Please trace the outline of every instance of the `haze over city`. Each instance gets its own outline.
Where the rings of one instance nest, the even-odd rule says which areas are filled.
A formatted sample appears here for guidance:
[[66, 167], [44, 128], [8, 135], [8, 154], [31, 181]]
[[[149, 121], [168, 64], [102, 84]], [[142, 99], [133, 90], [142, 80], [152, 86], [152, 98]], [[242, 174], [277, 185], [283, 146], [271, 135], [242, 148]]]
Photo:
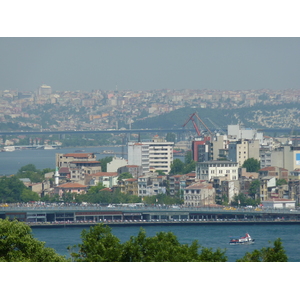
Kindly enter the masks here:
[[0, 41], [0, 90], [11, 89], [16, 89], [25, 91], [34, 90], [43, 83], [50, 85], [54, 90], [60, 91], [67, 90], [73, 91], [78, 90], [89, 91], [97, 89], [108, 90], [142, 90], [165, 89], [212, 89], [223, 90], [262, 89], [267, 88], [277, 90], [282, 89], [299, 88], [300, 68], [300, 38], [247, 38], [231, 37], [227, 38], [185, 37], [154, 38], [150, 37], [141, 38], [135, 37], [122, 38], [92, 37], [59, 38], [49, 37], [18, 37], [14, 38], [2, 37]]

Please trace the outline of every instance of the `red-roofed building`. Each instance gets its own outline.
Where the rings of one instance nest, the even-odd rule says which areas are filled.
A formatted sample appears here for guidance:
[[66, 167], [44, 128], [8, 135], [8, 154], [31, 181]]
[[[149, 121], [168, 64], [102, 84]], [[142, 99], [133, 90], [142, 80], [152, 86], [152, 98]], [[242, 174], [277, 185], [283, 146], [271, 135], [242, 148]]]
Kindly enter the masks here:
[[118, 177], [119, 176], [117, 172], [98, 172], [90, 175], [86, 175], [86, 177], [85, 181], [87, 185], [94, 186], [98, 184], [99, 182], [103, 184], [105, 187], [110, 188], [117, 185], [117, 181]]
[[282, 168], [275, 166], [271, 166], [263, 168], [258, 171], [260, 179], [261, 178], [267, 176], [275, 177], [277, 179], [284, 179], [287, 181], [288, 181], [288, 177], [289, 173], [287, 169]]
[[64, 193], [70, 193], [85, 194], [87, 190], [88, 186], [77, 183], [75, 183], [70, 182], [54, 187], [54, 193], [58, 194], [61, 198]]
[[[100, 161], [96, 160], [96, 155], [93, 153], [70, 153], [64, 154], [56, 153], [56, 165], [59, 169], [60, 178], [63, 177], [73, 182], [77, 182], [83, 184], [85, 179], [85, 174], [93, 174], [101, 171], [101, 165]], [[67, 176], [63, 176], [60, 171], [62, 171]], [[67, 173], [67, 168], [69, 170]]]

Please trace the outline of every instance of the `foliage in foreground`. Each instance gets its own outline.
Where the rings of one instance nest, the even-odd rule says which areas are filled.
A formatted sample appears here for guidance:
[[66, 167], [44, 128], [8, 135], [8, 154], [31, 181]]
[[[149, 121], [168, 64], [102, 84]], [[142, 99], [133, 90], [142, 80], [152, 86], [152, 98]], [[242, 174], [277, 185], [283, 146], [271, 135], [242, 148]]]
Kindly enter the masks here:
[[[89, 230], [83, 230], [81, 234], [82, 243], [76, 246], [68, 247], [72, 261], [77, 262], [224, 262], [228, 261], [225, 250], [218, 249], [214, 251], [210, 248], [201, 247], [196, 240], [189, 245], [180, 243], [175, 235], [171, 232], [160, 232], [152, 237], [147, 237], [145, 230], [141, 228], [137, 236], [132, 236], [129, 240], [122, 244], [118, 238], [111, 233], [111, 227], [101, 224], [95, 226], [91, 226]], [[65, 262], [70, 260], [56, 253], [54, 249], [45, 247], [45, 243], [38, 240], [33, 237], [30, 227], [22, 222], [5, 220], [0, 219], [0, 262]], [[246, 253], [245, 256], [237, 261], [242, 262], [287, 262], [287, 257], [280, 239], [277, 239], [274, 243], [274, 247], [261, 248], [261, 250], [255, 250], [251, 253]], [[78, 251], [74, 252], [77, 247]]]
[[246, 253], [244, 257], [236, 261], [241, 262], [287, 262], [288, 258], [282, 245], [281, 239], [278, 238], [274, 243], [274, 247], [265, 247], [260, 250], [255, 250], [251, 253]]
[[210, 249], [201, 247], [196, 240], [190, 245], [180, 243], [175, 235], [171, 232], [159, 232], [153, 237], [147, 237], [145, 230], [141, 228], [137, 236], [133, 236], [122, 245], [119, 239], [112, 234], [110, 227], [99, 224], [87, 230], [83, 230], [81, 235], [82, 243], [78, 245], [79, 249], [78, 253], [72, 253], [71, 255], [75, 261], [92, 262], [205, 262], [223, 262], [228, 261], [224, 251], [217, 249], [215, 252]]
[[65, 257], [57, 254], [54, 249], [45, 247], [45, 243], [38, 240], [33, 237], [31, 230], [29, 226], [21, 222], [15, 221], [17, 220], [12, 221], [0, 219], [0, 261], [3, 262], [61, 262], [66, 261]]

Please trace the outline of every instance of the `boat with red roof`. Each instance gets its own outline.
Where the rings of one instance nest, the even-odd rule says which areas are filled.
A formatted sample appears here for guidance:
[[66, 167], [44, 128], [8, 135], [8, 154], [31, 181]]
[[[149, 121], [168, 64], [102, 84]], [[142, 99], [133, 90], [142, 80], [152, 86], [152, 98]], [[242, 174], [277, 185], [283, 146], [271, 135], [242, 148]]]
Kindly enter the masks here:
[[245, 236], [237, 238], [233, 237], [231, 238], [229, 243], [230, 245], [243, 244], [253, 244], [255, 240], [253, 239], [252, 238], [247, 232], [245, 235]]

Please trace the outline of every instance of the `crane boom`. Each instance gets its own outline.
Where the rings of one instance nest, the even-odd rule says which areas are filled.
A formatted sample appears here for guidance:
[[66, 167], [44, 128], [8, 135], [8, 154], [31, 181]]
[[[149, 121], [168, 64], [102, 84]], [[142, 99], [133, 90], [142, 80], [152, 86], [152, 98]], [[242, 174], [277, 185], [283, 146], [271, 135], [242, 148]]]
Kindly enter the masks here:
[[194, 127], [196, 131], [198, 136], [201, 136], [201, 132], [198, 127], [196, 123], [194, 118], [193, 118], [195, 114], [194, 112], [184, 124], [182, 127], [185, 127], [189, 121], [192, 121]]
[[193, 124], [196, 131], [199, 137], [201, 134], [201, 132], [198, 127], [195, 121], [194, 116], [195, 116], [206, 129], [209, 133], [212, 138], [213, 134], [210, 130], [200, 118], [195, 111], [184, 124], [182, 127], [185, 127], [188, 122], [191, 121], [192, 121]]

